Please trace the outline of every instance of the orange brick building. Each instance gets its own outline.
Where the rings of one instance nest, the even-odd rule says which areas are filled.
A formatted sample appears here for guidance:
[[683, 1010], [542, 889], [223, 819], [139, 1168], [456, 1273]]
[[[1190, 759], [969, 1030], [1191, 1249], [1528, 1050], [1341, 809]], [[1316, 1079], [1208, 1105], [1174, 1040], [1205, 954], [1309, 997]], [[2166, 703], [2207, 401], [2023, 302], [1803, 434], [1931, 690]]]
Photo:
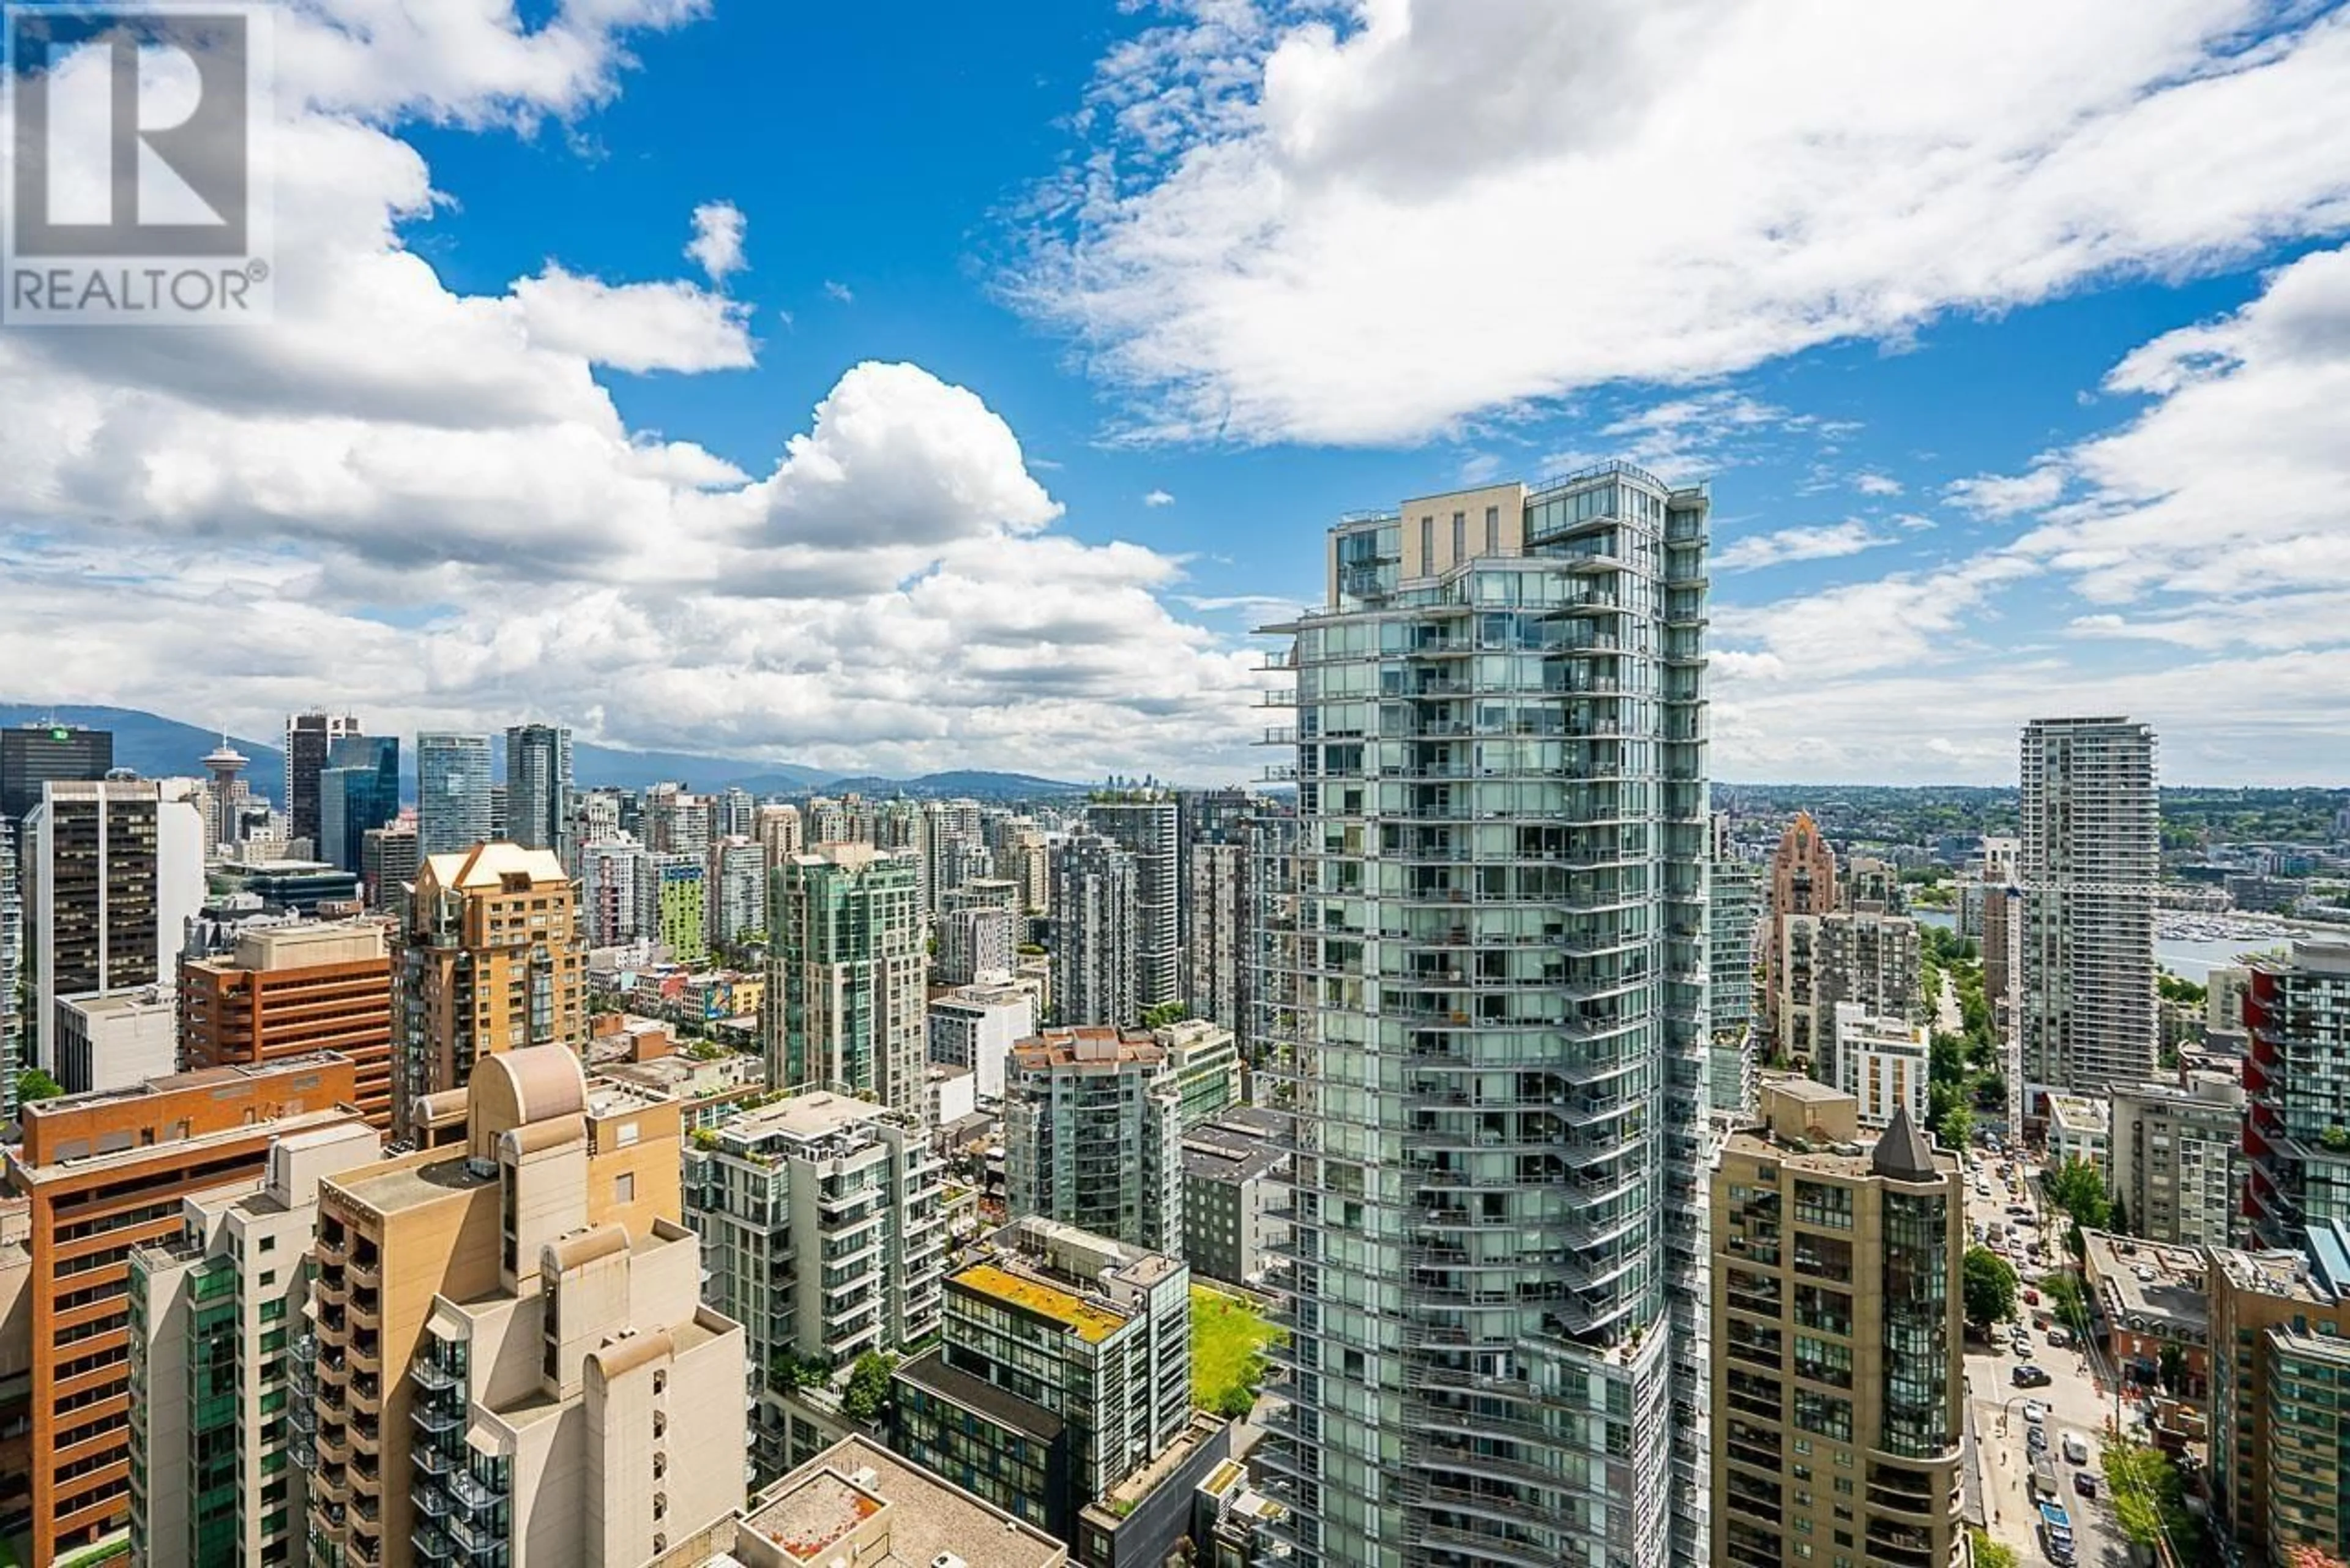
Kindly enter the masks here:
[[39, 1565], [126, 1526], [130, 1515], [128, 1269], [132, 1250], [181, 1233], [182, 1197], [262, 1177], [272, 1138], [308, 1128], [359, 1122], [352, 1064], [333, 1055], [319, 1055], [253, 1066], [214, 1068], [152, 1080], [139, 1088], [70, 1096], [25, 1106], [23, 1143], [6, 1152], [6, 1195], [28, 1200], [30, 1269], [29, 1302], [31, 1561]]
[[179, 992], [182, 1058], [189, 1068], [269, 1063], [330, 1050], [351, 1060], [356, 1077], [355, 1103], [379, 1132], [390, 1130], [391, 980], [388, 926], [378, 920], [310, 921], [244, 932], [231, 955], [183, 963]]

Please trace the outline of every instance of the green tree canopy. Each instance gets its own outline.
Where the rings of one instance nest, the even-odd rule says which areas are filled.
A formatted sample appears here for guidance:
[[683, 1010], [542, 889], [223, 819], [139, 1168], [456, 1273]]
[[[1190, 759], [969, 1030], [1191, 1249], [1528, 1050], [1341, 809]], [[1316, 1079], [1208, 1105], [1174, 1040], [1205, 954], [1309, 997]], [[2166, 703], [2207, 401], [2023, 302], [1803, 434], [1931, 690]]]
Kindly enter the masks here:
[[2174, 1463], [2159, 1450], [2140, 1442], [2108, 1437], [2103, 1446], [2103, 1468], [2111, 1490], [2116, 1520], [2127, 1538], [2137, 1546], [2150, 1548], [2167, 1538], [2177, 1562], [2201, 1562], [2202, 1533], [2199, 1520], [2186, 1508], [2183, 1484]]
[[2103, 1176], [2093, 1163], [2077, 1158], [2068, 1159], [2047, 1171], [2043, 1181], [2049, 1199], [2083, 1229], [2104, 1230], [2111, 1226], [2112, 1211]]
[[1975, 1568], [2018, 1568], [2019, 1559], [2013, 1549], [1993, 1540], [1980, 1529], [1971, 1532], [1972, 1560]]
[[897, 1362], [894, 1355], [870, 1350], [860, 1355], [854, 1365], [841, 1399], [842, 1413], [863, 1424], [877, 1421], [888, 1406], [890, 1395], [891, 1374]]
[[1944, 1149], [1961, 1151], [1967, 1148], [1971, 1139], [1973, 1119], [1971, 1111], [1964, 1103], [1951, 1105], [1934, 1127]]
[[20, 1105], [63, 1096], [67, 1092], [62, 1085], [45, 1070], [32, 1066], [20, 1072], [17, 1080], [17, 1096]]
[[1962, 1262], [1962, 1293], [1965, 1316], [1969, 1322], [1985, 1329], [2014, 1314], [2019, 1281], [2015, 1269], [2005, 1260], [1983, 1246], [1970, 1246]]
[[1143, 1012], [1141, 1022], [1144, 1028], [1153, 1030], [1167, 1027], [1185, 1020], [1189, 1015], [1188, 1004], [1178, 1001], [1160, 1003]]

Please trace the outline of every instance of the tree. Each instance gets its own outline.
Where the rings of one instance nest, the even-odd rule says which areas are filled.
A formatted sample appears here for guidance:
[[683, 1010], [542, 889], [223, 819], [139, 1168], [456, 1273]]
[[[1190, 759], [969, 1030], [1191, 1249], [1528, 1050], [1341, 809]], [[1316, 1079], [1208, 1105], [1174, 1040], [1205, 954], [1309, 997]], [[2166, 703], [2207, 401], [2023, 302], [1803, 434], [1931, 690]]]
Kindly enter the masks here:
[[2077, 1322], [2085, 1318], [2085, 1291], [2079, 1277], [2069, 1272], [2055, 1272], [2040, 1282], [2040, 1287], [2054, 1314]]
[[854, 1365], [840, 1402], [843, 1413], [858, 1423], [870, 1424], [879, 1419], [889, 1402], [891, 1376], [897, 1357], [883, 1352], [868, 1351], [859, 1356]]
[[1161, 1003], [1146, 1010], [1142, 1015], [1141, 1023], [1144, 1029], [1154, 1030], [1168, 1027], [1183, 1021], [1190, 1015], [1187, 1003], [1177, 1001]]
[[2018, 1555], [2012, 1549], [1993, 1540], [1981, 1530], [1973, 1530], [1972, 1534], [1972, 1561], [1975, 1568], [2018, 1568]]
[[771, 1362], [769, 1372], [770, 1386], [779, 1392], [786, 1393], [823, 1384], [829, 1370], [821, 1359], [803, 1358], [787, 1349], [777, 1352]]
[[2091, 1230], [2108, 1230], [2112, 1220], [2111, 1206], [2101, 1173], [2093, 1163], [2074, 1157], [2046, 1171], [2043, 1183], [2050, 1200], [2065, 1212], [2079, 1227]]
[[17, 1096], [21, 1105], [63, 1096], [67, 1092], [63, 1085], [46, 1071], [36, 1066], [21, 1071], [17, 1079]]
[[1972, 1129], [1972, 1113], [1965, 1104], [1960, 1103], [1950, 1106], [1936, 1126], [1936, 1132], [1944, 1148], [1953, 1150], [1964, 1150], [1970, 1143]]
[[2126, 1536], [2136, 1545], [2149, 1549], [2167, 1540], [2175, 1562], [2201, 1562], [2201, 1524], [2186, 1506], [2183, 1484], [2174, 1463], [2160, 1451], [2146, 1444], [2109, 1436], [2103, 1445], [2103, 1468], [2112, 1491], [2116, 1517]]
[[1931, 1035], [1929, 1045], [1929, 1082], [1936, 1085], [1956, 1085], [1962, 1081], [1966, 1073], [1963, 1036], [1936, 1030]]
[[2019, 1281], [2015, 1268], [1987, 1248], [1978, 1245], [1968, 1248], [1962, 1262], [1962, 1294], [1965, 1317], [1970, 1323], [1986, 1330], [2014, 1314]]

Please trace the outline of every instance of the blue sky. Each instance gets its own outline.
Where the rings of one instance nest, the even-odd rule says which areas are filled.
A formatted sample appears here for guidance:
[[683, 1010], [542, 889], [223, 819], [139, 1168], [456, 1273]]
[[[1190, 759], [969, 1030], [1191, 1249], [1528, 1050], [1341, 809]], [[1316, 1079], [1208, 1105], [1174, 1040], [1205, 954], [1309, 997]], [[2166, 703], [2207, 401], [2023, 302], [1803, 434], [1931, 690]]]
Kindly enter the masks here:
[[312, 701], [351, 706], [386, 727], [563, 719], [601, 741], [904, 772], [962, 765], [1233, 779], [1253, 772], [1254, 624], [1319, 588], [1321, 532], [1335, 514], [1489, 476], [1530, 478], [1613, 454], [1715, 487], [1716, 774], [1730, 780], [2004, 780], [2021, 722], [2051, 711], [2126, 711], [2156, 722], [2178, 782], [2339, 781], [2345, 746], [2343, 483], [2350, 371], [2350, 25], [2338, 7], [2223, 0], [1901, 7], [1843, 19], [1739, 0], [1435, 7], [1426, 0], [846, 9], [650, 0], [496, 6], [418, 0], [363, 37], [355, 0], [282, 20], [279, 324], [202, 337], [0, 333], [0, 381], [23, 416], [0, 446], [0, 697], [121, 702], [251, 732]]

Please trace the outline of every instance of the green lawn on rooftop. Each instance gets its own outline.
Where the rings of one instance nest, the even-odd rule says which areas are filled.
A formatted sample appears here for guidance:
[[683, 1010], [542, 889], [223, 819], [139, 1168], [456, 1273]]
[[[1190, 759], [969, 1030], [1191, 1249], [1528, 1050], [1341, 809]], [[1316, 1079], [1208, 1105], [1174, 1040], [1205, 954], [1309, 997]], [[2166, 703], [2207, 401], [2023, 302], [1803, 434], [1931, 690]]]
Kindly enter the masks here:
[[1283, 1337], [1249, 1300], [1204, 1285], [1193, 1284], [1191, 1296], [1194, 1400], [1200, 1408], [1229, 1416], [1245, 1415], [1266, 1372], [1263, 1349]]

